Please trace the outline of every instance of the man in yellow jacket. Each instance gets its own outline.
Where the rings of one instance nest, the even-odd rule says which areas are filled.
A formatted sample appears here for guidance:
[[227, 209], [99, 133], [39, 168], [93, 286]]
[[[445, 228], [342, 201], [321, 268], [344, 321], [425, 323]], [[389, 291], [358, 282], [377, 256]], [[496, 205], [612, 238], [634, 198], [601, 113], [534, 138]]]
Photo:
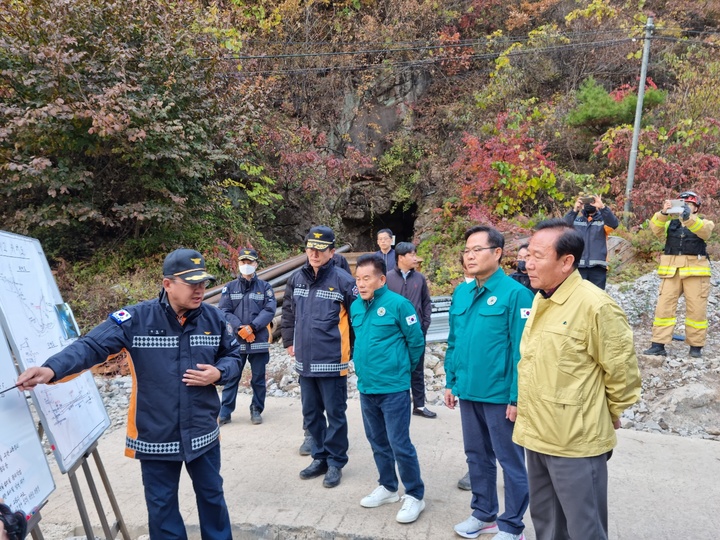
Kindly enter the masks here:
[[654, 215], [650, 222], [651, 231], [659, 238], [665, 240], [664, 252], [661, 256], [658, 271], [661, 282], [654, 318], [651, 347], [643, 352], [649, 355], [666, 356], [665, 344], [670, 343], [677, 322], [676, 311], [679, 297], [683, 293], [686, 301], [685, 338], [690, 347], [689, 352], [690, 356], [696, 358], [702, 357], [702, 348], [705, 343], [708, 325], [707, 308], [711, 269], [706, 249], [706, 243], [715, 225], [712, 221], [700, 218], [698, 212], [702, 201], [695, 192], [687, 191], [679, 194], [679, 199], [684, 201], [684, 207], [678, 208], [676, 213], [670, 200], [665, 200], [661, 210]]
[[605, 292], [581, 277], [577, 269], [584, 247], [582, 236], [561, 218], [539, 223], [530, 242], [526, 266], [532, 287], [538, 289], [521, 339], [518, 372], [517, 417], [512, 440], [525, 448], [530, 492], [530, 511], [538, 540], [563, 538], [604, 540], [608, 539], [607, 462], [616, 443], [615, 429], [620, 428], [620, 413], [639, 399], [641, 383], [633, 342], [633, 335], [623, 311]]

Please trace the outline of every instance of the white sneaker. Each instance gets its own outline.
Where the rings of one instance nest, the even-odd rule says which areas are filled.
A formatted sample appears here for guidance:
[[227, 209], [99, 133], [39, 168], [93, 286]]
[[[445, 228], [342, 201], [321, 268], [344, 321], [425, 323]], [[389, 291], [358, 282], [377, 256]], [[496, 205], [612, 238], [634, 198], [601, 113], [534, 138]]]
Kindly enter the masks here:
[[396, 516], [396, 520], [400, 523], [411, 523], [417, 520], [420, 514], [425, 509], [425, 504], [424, 500], [419, 500], [409, 495], [405, 495], [401, 498], [404, 500], [402, 507]]
[[454, 526], [455, 532], [462, 537], [471, 539], [476, 538], [482, 534], [498, 533], [499, 531], [496, 522], [484, 522], [471, 515], [471, 516], [464, 521]]
[[524, 534], [522, 533], [516, 535], [505, 531], [499, 531], [493, 538], [492, 540], [525, 540]]
[[393, 492], [387, 490], [384, 486], [380, 485], [370, 494], [362, 499], [360, 505], [366, 508], [374, 508], [385, 504], [397, 502], [400, 498], [397, 491]]

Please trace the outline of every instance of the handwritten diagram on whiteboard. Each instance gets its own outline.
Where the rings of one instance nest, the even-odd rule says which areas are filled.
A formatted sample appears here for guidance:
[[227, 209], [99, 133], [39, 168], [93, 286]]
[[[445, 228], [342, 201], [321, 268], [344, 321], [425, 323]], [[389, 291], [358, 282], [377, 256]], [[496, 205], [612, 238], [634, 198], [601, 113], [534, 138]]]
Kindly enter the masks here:
[[[67, 316], [67, 307], [58, 308], [63, 302], [39, 242], [34, 239], [0, 231], [0, 318], [18, 362], [23, 369], [40, 365], [52, 355], [60, 351], [75, 339], [69, 331], [62, 315]], [[77, 462], [110, 424], [107, 414], [92, 376], [88, 371], [71, 380], [56, 385], [40, 385], [32, 393], [34, 402], [43, 422], [61, 471], [66, 472]]]
[[55, 488], [54, 482], [29, 409], [23, 392], [17, 389], [12, 389], [18, 376], [3, 332], [0, 327], [0, 391], [8, 390], [0, 395], [0, 418], [2, 418], [2, 429], [0, 429], [0, 496], [11, 509], [23, 511], [29, 517], [41, 507]]

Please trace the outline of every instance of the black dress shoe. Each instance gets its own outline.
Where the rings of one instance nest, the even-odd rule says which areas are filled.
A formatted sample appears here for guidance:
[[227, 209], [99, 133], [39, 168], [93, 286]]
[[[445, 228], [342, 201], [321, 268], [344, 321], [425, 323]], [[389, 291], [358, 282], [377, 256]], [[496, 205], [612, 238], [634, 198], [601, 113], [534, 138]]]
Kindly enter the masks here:
[[300, 478], [304, 479], [308, 479], [315, 478], [324, 474], [328, 471], [328, 466], [326, 460], [316, 459], [306, 468], [300, 472]]
[[333, 466], [329, 466], [325, 475], [323, 482], [323, 486], [327, 488], [332, 488], [338, 486], [340, 483], [342, 475], [342, 471], [340, 468]]
[[413, 414], [427, 418], [434, 418], [438, 415], [436, 413], [428, 409], [426, 408], [428, 407], [418, 408], [417, 407], [413, 409]]

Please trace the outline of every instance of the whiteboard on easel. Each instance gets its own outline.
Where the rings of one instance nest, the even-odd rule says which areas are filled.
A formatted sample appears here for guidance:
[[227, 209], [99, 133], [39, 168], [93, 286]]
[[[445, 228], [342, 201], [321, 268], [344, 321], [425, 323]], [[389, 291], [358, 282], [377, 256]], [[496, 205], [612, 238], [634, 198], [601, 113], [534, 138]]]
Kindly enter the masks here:
[[[0, 320], [21, 370], [42, 365], [45, 360], [74, 341], [78, 333], [69, 307], [64, 304], [39, 241], [35, 239], [6, 232], [0, 230]], [[50, 385], [38, 385], [31, 394], [61, 471], [68, 472], [86, 453], [111, 423], [91, 373], [88, 371], [66, 382]]]
[[2, 429], [0, 429], [0, 496], [11, 509], [24, 512], [29, 518], [41, 507], [56, 487], [31, 414], [24, 393], [13, 387], [18, 376], [5, 335], [0, 327], [0, 392], [7, 390], [0, 395], [0, 418], [2, 418]]

